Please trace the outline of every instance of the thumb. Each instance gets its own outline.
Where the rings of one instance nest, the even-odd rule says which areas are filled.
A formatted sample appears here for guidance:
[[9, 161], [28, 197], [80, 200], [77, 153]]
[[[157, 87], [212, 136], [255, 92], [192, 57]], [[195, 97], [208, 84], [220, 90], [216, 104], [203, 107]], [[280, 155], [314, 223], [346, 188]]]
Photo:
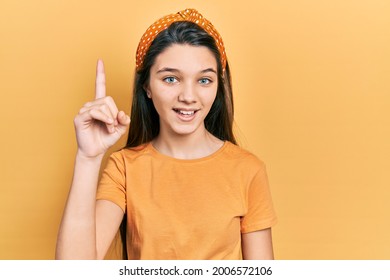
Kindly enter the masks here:
[[123, 135], [124, 131], [125, 132], [131, 121], [129, 116], [128, 116], [122, 111], [120, 111], [117, 116], [118, 125], [117, 127]]

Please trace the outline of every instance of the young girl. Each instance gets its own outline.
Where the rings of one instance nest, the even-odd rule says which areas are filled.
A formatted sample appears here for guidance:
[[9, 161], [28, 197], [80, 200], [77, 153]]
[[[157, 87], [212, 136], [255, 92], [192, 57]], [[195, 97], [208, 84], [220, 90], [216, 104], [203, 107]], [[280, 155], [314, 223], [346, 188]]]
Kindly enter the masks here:
[[151, 25], [142, 38], [137, 49], [135, 83], [128, 140], [125, 148], [112, 154], [98, 184], [99, 169], [105, 152], [125, 133], [130, 122], [130, 117], [118, 110], [113, 99], [106, 95], [103, 62], [98, 60], [96, 83], [96, 99], [85, 104], [74, 120], [78, 145], [73, 180], [59, 233], [56, 254], [57, 259], [103, 259], [122, 222], [121, 230], [126, 257], [130, 259], [273, 259], [271, 228], [276, 222], [264, 164], [252, 154], [238, 147], [232, 132], [233, 114], [233, 105], [229, 66], [221, 37], [212, 24], [194, 9], [188, 9], [161, 19]]

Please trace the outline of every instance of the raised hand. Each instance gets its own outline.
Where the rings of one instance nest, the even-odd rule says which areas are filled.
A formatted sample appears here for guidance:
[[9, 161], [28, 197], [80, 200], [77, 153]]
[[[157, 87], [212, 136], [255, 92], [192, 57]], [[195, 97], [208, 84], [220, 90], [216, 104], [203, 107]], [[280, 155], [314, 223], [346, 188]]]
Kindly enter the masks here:
[[118, 111], [117, 107], [112, 97], [106, 96], [105, 75], [103, 62], [99, 59], [97, 65], [96, 77], [95, 100], [88, 102], [80, 109], [79, 113], [74, 120], [75, 127], [78, 146], [78, 152], [85, 157], [91, 157], [91, 158], [104, 155], [108, 148], [115, 144], [126, 131], [131, 119], [122, 111]]

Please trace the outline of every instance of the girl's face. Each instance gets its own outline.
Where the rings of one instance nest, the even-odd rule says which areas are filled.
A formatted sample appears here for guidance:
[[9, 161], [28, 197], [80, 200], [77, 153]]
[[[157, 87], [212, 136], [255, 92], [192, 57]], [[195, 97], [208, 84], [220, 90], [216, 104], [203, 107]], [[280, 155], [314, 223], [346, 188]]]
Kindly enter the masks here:
[[150, 70], [150, 79], [148, 84], [145, 88], [148, 96], [152, 101], [159, 115], [160, 121], [160, 133], [174, 135], [187, 135], [205, 132], [204, 120], [208, 113], [216, 97], [218, 85], [217, 72], [217, 62], [212, 52], [207, 47], [173, 44], [157, 56], [154, 64]]

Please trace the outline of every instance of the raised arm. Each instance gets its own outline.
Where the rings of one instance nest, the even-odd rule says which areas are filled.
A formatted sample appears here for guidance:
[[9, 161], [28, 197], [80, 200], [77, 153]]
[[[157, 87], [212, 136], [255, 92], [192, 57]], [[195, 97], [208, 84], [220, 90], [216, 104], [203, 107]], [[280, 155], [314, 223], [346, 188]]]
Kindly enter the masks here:
[[106, 95], [104, 64], [100, 59], [97, 64], [96, 79], [95, 99], [83, 106], [74, 120], [78, 148], [76, 156], [73, 179], [64, 212], [59, 231], [56, 250], [56, 259], [102, 259], [118, 229], [123, 216], [121, 208], [112, 202], [106, 201], [96, 202], [96, 192], [101, 162], [108, 148], [115, 144], [126, 131], [131, 119], [123, 111], [119, 111], [113, 99]]

